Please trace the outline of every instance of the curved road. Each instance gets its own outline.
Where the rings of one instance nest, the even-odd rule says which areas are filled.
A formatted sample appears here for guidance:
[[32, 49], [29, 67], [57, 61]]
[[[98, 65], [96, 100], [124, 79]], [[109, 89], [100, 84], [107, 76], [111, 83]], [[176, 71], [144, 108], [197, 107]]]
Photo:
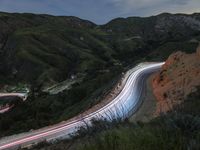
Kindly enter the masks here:
[[79, 128], [80, 127], [88, 125], [91, 125], [91, 120], [96, 119], [103, 119], [112, 120], [117, 118], [121, 118], [123, 119], [127, 117], [133, 113], [138, 109], [140, 102], [140, 98], [142, 90], [144, 79], [147, 75], [156, 71], [158, 71], [164, 63], [150, 63], [148, 64], [144, 64], [138, 68], [133, 71], [129, 76], [124, 87], [117, 97], [114, 98], [111, 102], [92, 112], [86, 115], [87, 114], [79, 115], [83, 117], [81, 117], [75, 118], [70, 121], [61, 123], [50, 127], [48, 127], [30, 132], [11, 137], [6, 137], [0, 140], [0, 150], [7, 149], [12, 149], [17, 148], [21, 146], [23, 147], [46, 140], [48, 141], [58, 139], [64, 138], [68, 138], [70, 135], [75, 133]]
[[[27, 97], [28, 97], [28, 93], [0, 93], [0, 97], [2, 98], [3, 97], [19, 97], [21, 100], [26, 101]], [[13, 106], [6, 106], [8, 107], [2, 108], [0, 110], [0, 114], [2, 114], [10, 110]]]
[[11, 96], [12, 97], [18, 97], [21, 98], [24, 102], [26, 100], [28, 96], [27, 93], [0, 93], [0, 97], [7, 97]]

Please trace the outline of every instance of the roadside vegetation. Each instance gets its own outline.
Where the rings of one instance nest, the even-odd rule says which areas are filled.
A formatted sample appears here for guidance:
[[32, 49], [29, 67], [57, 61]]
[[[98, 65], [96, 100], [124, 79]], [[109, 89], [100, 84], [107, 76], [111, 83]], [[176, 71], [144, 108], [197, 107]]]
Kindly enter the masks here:
[[189, 96], [185, 101], [186, 102], [168, 114], [164, 114], [157, 118], [147, 123], [138, 122], [137, 124], [120, 125], [108, 131], [104, 131], [100, 133], [98, 133], [93, 137], [88, 138], [88, 141], [81, 145], [76, 149], [85, 150], [135, 150], [161, 150], [159, 149], [166, 150], [178, 150], [176, 149], [186, 150], [190, 149], [192, 150], [196, 150], [200, 149], [200, 110], [199, 112], [200, 106], [200, 89], [198, 92]]
[[17, 105], [21, 102], [19, 101], [23, 101], [19, 98], [17, 97], [3, 97], [5, 98], [0, 98], [0, 106], [5, 106], [6, 104], [13, 105]]
[[127, 120], [123, 121], [115, 121], [111, 122], [101, 121], [94, 121], [94, 125], [92, 128], [82, 129], [79, 132], [77, 137], [75, 137], [71, 140], [59, 141], [53, 144], [46, 143], [42, 143], [31, 149], [34, 150], [38, 149], [53, 150], [55, 149], [60, 150], [106, 150], [168, 150], [200, 150], [200, 111], [200, 88], [198, 91], [190, 95], [185, 99], [184, 103], [175, 108], [173, 111], [163, 114], [147, 123], [139, 122], [135, 123], [131, 123]]

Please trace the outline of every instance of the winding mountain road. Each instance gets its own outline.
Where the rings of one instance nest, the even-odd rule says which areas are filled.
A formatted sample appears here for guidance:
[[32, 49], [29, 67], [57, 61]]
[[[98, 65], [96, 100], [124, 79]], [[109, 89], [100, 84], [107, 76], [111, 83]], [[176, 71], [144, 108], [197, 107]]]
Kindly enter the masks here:
[[7, 149], [13, 149], [21, 147], [26, 147], [30, 145], [44, 141], [48, 141], [57, 139], [66, 138], [70, 137], [70, 135], [75, 133], [80, 127], [87, 125], [91, 125], [91, 121], [94, 119], [104, 119], [111, 120], [117, 118], [121, 118], [123, 119], [130, 116], [132, 114], [138, 109], [141, 103], [140, 98], [144, 84], [144, 80], [146, 76], [154, 72], [159, 70], [164, 63], [146, 63], [141, 65], [137, 68], [132, 71], [128, 77], [125, 85], [121, 92], [112, 101], [98, 109], [95, 110], [88, 114], [83, 114], [70, 120], [56, 125], [25, 133], [0, 139], [0, 150]]

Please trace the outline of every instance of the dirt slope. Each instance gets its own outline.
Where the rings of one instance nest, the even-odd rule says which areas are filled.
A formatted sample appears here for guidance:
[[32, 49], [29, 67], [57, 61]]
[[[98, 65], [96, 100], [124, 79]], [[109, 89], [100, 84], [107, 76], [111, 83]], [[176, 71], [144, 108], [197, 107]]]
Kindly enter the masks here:
[[160, 72], [155, 75], [153, 80], [152, 83], [154, 95], [155, 95], [158, 101], [157, 105], [157, 109], [156, 113], [157, 115], [162, 112], [166, 112], [182, 102], [184, 98], [186, 98], [190, 93], [195, 91], [197, 86], [200, 86], [200, 47], [197, 47], [197, 52], [192, 54], [188, 54], [181, 52], [180, 51], [175, 53], [170, 56], [169, 57], [166, 62], [163, 66]]

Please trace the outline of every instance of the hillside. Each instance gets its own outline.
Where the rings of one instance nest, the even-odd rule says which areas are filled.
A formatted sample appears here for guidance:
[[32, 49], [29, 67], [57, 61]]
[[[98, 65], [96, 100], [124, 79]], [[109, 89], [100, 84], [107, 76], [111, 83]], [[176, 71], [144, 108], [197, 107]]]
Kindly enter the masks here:
[[[156, 16], [146, 18], [132, 17], [124, 19], [124, 18], [115, 19], [105, 25], [99, 26], [91, 22], [74, 17], [58, 17], [47, 15], [21, 14], [0, 13], [0, 25], [1, 29], [0, 34], [0, 51], [1, 65], [0, 72], [9, 82], [9, 79], [19, 81], [33, 82], [39, 84], [61, 81], [71, 76], [70, 75], [82, 72], [103, 69], [116, 63], [121, 61], [129, 63], [134, 60], [148, 56], [147, 58], [160, 60], [164, 58], [171, 53], [164, 49], [167, 47], [172, 51], [180, 49], [190, 51], [192, 51], [196, 45], [196, 41], [199, 41], [200, 23], [199, 14], [187, 15], [180, 15], [163, 14]], [[159, 56], [155, 57], [155, 55], [161, 55]]]
[[[99, 26], [89, 21], [83, 20], [76, 17], [71, 17], [29, 14], [5, 13], [1, 12], [0, 17], [0, 86], [3, 91], [13, 91], [9, 89], [21, 89], [23, 87], [30, 89], [30, 95], [25, 103], [20, 103], [7, 113], [0, 115], [0, 132], [2, 136], [18, 133], [35, 129], [66, 120], [98, 103], [101, 99], [101, 96], [107, 93], [116, 83], [121, 77], [121, 73], [140, 61], [163, 61], [173, 52], [180, 50], [190, 53], [194, 52], [200, 40], [200, 14], [185, 15], [183, 14], [165, 14], [144, 18], [137, 17], [123, 18], [117, 18], [104, 25]], [[44, 90], [60, 83], [68, 82], [73, 83], [69, 88], [55, 94], [50, 94]]]
[[[57, 17], [45, 15], [21, 14], [8, 14], [2, 13], [0, 17], [1, 35], [0, 41], [1, 45], [1, 56], [2, 64], [1, 73], [12, 79], [16, 79], [17, 81], [34, 82], [38, 84], [46, 83], [55, 81], [61, 81], [67, 78], [72, 74], [98, 68], [103, 68], [105, 64], [106, 55], [112, 55], [112, 50], [107, 47], [103, 42], [94, 37], [96, 33], [93, 35], [92, 31], [95, 26], [93, 23], [74, 17]], [[109, 57], [111, 62], [113, 57]], [[107, 54], [103, 54], [106, 50]], [[97, 54], [101, 52], [101, 56]]]

